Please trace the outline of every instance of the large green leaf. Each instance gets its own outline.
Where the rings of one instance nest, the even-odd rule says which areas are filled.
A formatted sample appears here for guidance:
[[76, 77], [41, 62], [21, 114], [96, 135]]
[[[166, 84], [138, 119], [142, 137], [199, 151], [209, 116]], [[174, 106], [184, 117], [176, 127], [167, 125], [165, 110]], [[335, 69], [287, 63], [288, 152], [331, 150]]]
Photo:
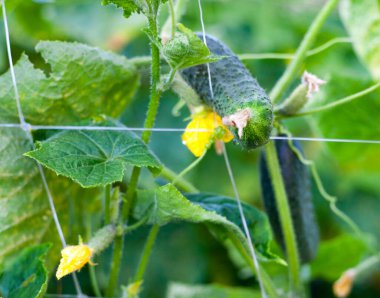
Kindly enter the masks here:
[[[15, 72], [17, 79], [21, 103], [26, 119], [31, 124], [65, 124], [75, 122], [93, 116], [104, 114], [115, 117], [119, 116], [132, 97], [139, 83], [139, 76], [135, 67], [124, 57], [79, 43], [55, 42], [46, 41], [38, 44], [36, 48], [51, 68], [51, 72], [47, 76], [42, 70], [34, 68], [32, 64], [24, 54], [15, 66]], [[10, 73], [8, 72], [0, 77], [0, 122], [18, 122], [16, 106]]]
[[[59, 174], [70, 178], [84, 187], [88, 187], [103, 186], [118, 181], [122, 180], [126, 166], [127, 165], [142, 167], [154, 167], [159, 168], [160, 164], [157, 159], [144, 143], [134, 134], [128, 131], [96, 131], [82, 130], [80, 131], [65, 131], [54, 135], [45, 141], [37, 143], [37, 148], [33, 151], [26, 153], [26, 155], [33, 158], [43, 165]], [[111, 125], [111, 122], [107, 122], [102, 125]]]
[[[0, 200], [0, 264], [11, 255], [18, 252], [22, 248], [32, 244], [44, 241], [45, 237], [49, 237], [52, 242], [58, 240], [52, 234], [48, 235], [53, 222], [47, 199], [42, 186], [42, 182], [35, 162], [23, 156], [23, 153], [31, 149], [31, 145], [26, 138], [25, 132], [20, 129], [13, 129], [1, 128], [0, 133]], [[55, 204], [62, 206], [60, 197], [55, 197]]]
[[332, 281], [338, 279], [343, 272], [352, 267], [356, 266], [367, 251], [368, 247], [363, 240], [347, 235], [343, 235], [331, 240], [323, 242], [320, 247], [317, 256], [311, 265], [312, 277], [321, 277]]
[[[59, 258], [59, 252], [62, 246], [54, 223], [48, 201], [36, 163], [22, 154], [33, 149], [23, 130], [16, 128], [0, 128], [0, 135], [0, 250], [0, 264], [3, 264], [19, 253], [22, 248], [43, 242], [51, 242], [53, 246], [48, 255], [49, 267], [52, 267]], [[74, 203], [78, 205], [78, 199], [86, 201], [88, 207], [82, 208], [80, 212], [86, 212], [90, 207], [93, 212], [92, 202], [97, 198], [98, 190], [84, 190], [67, 179], [47, 176], [48, 182], [53, 196], [59, 219], [67, 238], [68, 225], [67, 220], [68, 212], [68, 201], [72, 199]], [[74, 229], [78, 229], [78, 221]], [[78, 234], [74, 235], [77, 240]]]
[[43, 297], [46, 290], [48, 277], [47, 271], [44, 264], [44, 259], [50, 245], [44, 244], [25, 249], [1, 274], [0, 272], [0, 295], [4, 298], [34, 298]]
[[261, 296], [260, 292], [254, 290], [236, 287], [229, 287], [221, 285], [190, 285], [178, 283], [171, 283], [169, 286], [168, 292], [166, 297], [169, 298], [225, 298], [247, 298], [245, 297], [254, 298], [260, 298]]
[[[318, 127], [323, 137], [329, 138], [369, 140], [378, 140], [380, 137], [380, 124], [379, 120], [380, 100], [380, 91], [375, 91], [355, 101], [319, 114], [313, 117], [317, 120]], [[379, 146], [375, 144], [345, 143], [336, 143], [330, 142], [326, 144], [336, 158], [346, 169], [353, 170], [367, 170], [378, 171], [379, 164], [378, 162]], [[369, 79], [354, 77], [338, 75], [333, 75], [329, 82], [324, 88], [319, 100], [314, 103], [319, 106], [360, 91], [373, 84]]]
[[[207, 211], [214, 212], [224, 217], [229, 221], [233, 223], [240, 228], [241, 231], [244, 231], [238, 207], [236, 200], [222, 196], [205, 193], [201, 193], [199, 194], [190, 194], [186, 196], [191, 202], [200, 206]], [[252, 240], [259, 251], [264, 255], [271, 256], [269, 249], [269, 244], [272, 238], [271, 231], [267, 216], [262, 212], [250, 205], [242, 203], [244, 214], [248, 227], [252, 234]]]
[[[138, 192], [136, 206], [134, 211], [134, 215], [137, 219], [149, 215], [148, 223], [153, 224], [165, 225], [170, 222], [181, 221], [206, 224], [211, 228], [213, 233], [221, 240], [227, 240], [229, 237], [229, 233], [234, 233], [244, 245], [247, 245], [246, 239], [241, 229], [232, 220], [237, 220], [238, 215], [238, 211], [236, 207], [232, 211], [226, 212], [225, 208], [231, 207], [233, 200], [226, 198], [213, 198], [208, 195], [192, 196], [194, 202], [186, 199], [173, 185], [169, 184], [153, 190], [144, 190]], [[276, 259], [268, 250], [269, 242], [271, 238], [267, 218], [263, 214], [251, 207], [244, 206], [252, 231], [253, 241], [261, 256], [265, 258]], [[215, 207], [218, 200], [225, 207]], [[229, 216], [230, 220], [224, 216]]]
[[380, 2], [377, 0], [343, 0], [340, 11], [343, 21], [353, 40], [354, 48], [359, 56], [368, 67], [376, 80], [380, 80]]

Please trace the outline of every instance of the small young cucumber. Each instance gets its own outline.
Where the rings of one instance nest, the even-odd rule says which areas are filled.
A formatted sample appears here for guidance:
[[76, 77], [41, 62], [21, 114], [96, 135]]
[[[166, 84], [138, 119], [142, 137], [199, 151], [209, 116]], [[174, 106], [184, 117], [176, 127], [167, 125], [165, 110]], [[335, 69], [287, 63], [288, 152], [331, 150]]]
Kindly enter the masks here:
[[[206, 39], [207, 45], [212, 53], [218, 55], [226, 57], [216, 62], [209, 64], [212, 84], [214, 93], [214, 97], [211, 96], [208, 79], [207, 65], [204, 64], [182, 70], [181, 74], [183, 78], [195, 91], [205, 103], [211, 107], [222, 117], [225, 124], [230, 126], [235, 137], [235, 141], [241, 145], [244, 149], [253, 149], [267, 143], [272, 130], [273, 120], [273, 112], [272, 105], [268, 96], [233, 52], [225, 45], [217, 39], [207, 34]], [[203, 34], [196, 33], [201, 39]]]
[[[315, 257], [319, 243], [319, 230], [315, 218], [311, 190], [309, 169], [300, 161], [289, 145], [287, 140], [279, 140], [275, 143], [287, 195], [291, 211], [291, 216], [296, 237], [299, 254], [302, 263], [306, 263], [310, 261]], [[285, 250], [284, 239], [279, 217], [275, 196], [270, 177], [267, 163], [265, 155], [262, 152], [260, 160], [260, 179], [264, 204], [277, 242], [279, 243], [283, 250]], [[298, 142], [293, 141], [294, 146], [302, 153], [302, 148]]]

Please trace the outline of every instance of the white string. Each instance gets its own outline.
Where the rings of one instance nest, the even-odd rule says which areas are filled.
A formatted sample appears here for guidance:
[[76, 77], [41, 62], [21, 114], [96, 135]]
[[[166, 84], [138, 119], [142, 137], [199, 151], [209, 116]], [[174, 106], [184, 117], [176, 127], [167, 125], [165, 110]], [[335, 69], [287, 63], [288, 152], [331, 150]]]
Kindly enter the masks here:
[[[235, 197], [238, 207], [243, 227], [247, 240], [249, 249], [253, 260], [257, 275], [257, 280], [258, 280], [261, 292], [263, 298], [267, 297], [263, 283], [261, 275], [260, 268], [253, 244], [251, 238], [250, 234], [244, 213], [234, 177], [228, 156], [226, 148], [222, 141], [222, 150], [226, 166], [233, 189]], [[199, 11], [200, 13], [200, 18], [202, 29], [203, 41], [207, 47], [205, 24], [204, 26], [203, 12], [202, 9], [201, 0], [198, 0]], [[211, 98], [214, 98], [214, 94], [213, 89], [211, 77], [210, 67], [208, 63], [206, 64], [207, 68], [209, 87]]]
[[260, 269], [259, 264], [254, 248], [247, 223], [244, 214], [244, 210], [243, 210], [240, 198], [232, 170], [227, 152], [226, 148], [224, 143], [222, 143], [223, 149], [223, 154], [228, 173], [230, 178], [234, 193], [237, 203], [241, 217], [242, 222], [245, 234], [246, 234], [249, 249], [257, 272], [257, 276], [262, 294], [262, 297], [267, 297], [266, 295], [264, 286], [262, 281]]
[[[5, 39], [10, 71], [11, 76], [12, 80], [16, 103], [19, 120], [20, 122], [19, 127], [25, 131], [27, 137], [33, 148], [34, 146], [33, 138], [30, 131], [30, 126], [25, 120], [24, 115], [22, 111], [20, 99], [17, 84], [13, 63], [11, 48], [10, 43], [9, 30], [5, 2], [4, 0], [0, 0], [0, 3], [2, 7], [3, 19], [5, 34]], [[66, 242], [64, 236], [58, 217], [55, 207], [53, 198], [50, 191], [42, 166], [38, 162], [37, 164], [44, 188], [47, 195], [50, 207], [53, 217], [61, 242], [64, 247], [66, 246]], [[78, 280], [75, 274], [72, 274], [76, 290], [79, 297], [84, 297]], [[5, 124], [4, 127], [16, 127], [15, 124]]]
[[[145, 131], [160, 132], [213, 132], [213, 130], [203, 129], [170, 128], [158, 128], [130, 127], [119, 127], [97, 126], [85, 126], [47, 125], [29, 125], [30, 130], [71, 130], [76, 131], [80, 130], [95, 131], [126, 131], [141, 132]], [[290, 137], [286, 136], [273, 136], [269, 138], [272, 140], [295, 140], [299, 141], [322, 142], [345, 143], [372, 144], [380, 144], [380, 140], [353, 139], [335, 138], [309, 137], [298, 137], [294, 136]], [[22, 128], [21, 124], [15, 123], [4, 123], [0, 124], [0, 128]]]
[[309, 137], [288, 137], [278, 136], [274, 136], [269, 138], [272, 140], [290, 140], [305, 141], [320, 142], [324, 142], [345, 143], [351, 143], [370, 144], [380, 144], [380, 140], [371, 140], [353, 139], [349, 139], [329, 138]]

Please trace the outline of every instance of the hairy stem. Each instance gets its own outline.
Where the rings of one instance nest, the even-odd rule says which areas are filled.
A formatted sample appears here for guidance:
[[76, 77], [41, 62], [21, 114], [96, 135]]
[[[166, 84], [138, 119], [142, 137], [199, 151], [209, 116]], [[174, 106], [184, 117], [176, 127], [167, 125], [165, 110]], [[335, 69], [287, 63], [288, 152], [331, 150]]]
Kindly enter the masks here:
[[107, 225], [110, 223], [111, 213], [111, 185], [106, 185], [105, 190], [105, 199], [104, 203], [105, 209], [105, 225]]
[[156, 239], [159, 231], [160, 227], [159, 225], [153, 225], [150, 231], [147, 239], [145, 245], [138, 267], [136, 274], [134, 278], [134, 282], [137, 282], [142, 280], [146, 270], [149, 259]]
[[[152, 58], [151, 69], [151, 96], [145, 121], [144, 128], [149, 128], [142, 133], [142, 139], [145, 143], [149, 142], [152, 132], [148, 129], [153, 127], [158, 109], [161, 92], [158, 88], [158, 84], [160, 79], [160, 55], [158, 47], [153, 43], [151, 43], [151, 54]], [[112, 297], [115, 289], [118, 283], [122, 253], [123, 245], [123, 232], [121, 235], [116, 237], [113, 252], [113, 258], [108, 288], [107, 289], [107, 297]], [[141, 170], [139, 167], [134, 167], [128, 187], [126, 195], [126, 201], [123, 206], [119, 220], [121, 225], [128, 220], [134, 204], [135, 194]], [[149, 28], [152, 35], [156, 38], [158, 34], [157, 20], [155, 15], [154, 17], [148, 17]]]
[[[230, 239], [232, 243], [239, 252], [244, 259], [254, 275], [257, 275], [256, 269], [253, 261], [251, 256], [250, 256], [249, 252], [244, 246], [235, 234], [231, 232], [229, 232], [229, 239]], [[275, 286], [269, 276], [262, 267], [260, 269], [261, 277], [263, 281], [264, 286], [270, 298], [279, 298], [279, 296], [275, 287]]]
[[271, 141], [264, 147], [267, 159], [268, 167], [274, 191], [282, 229], [284, 237], [287, 257], [289, 266], [290, 281], [291, 289], [297, 293], [302, 293], [302, 285], [300, 277], [300, 266], [296, 240], [296, 236], [294, 232], [293, 224], [290, 209], [281, 171], [277, 153], [274, 142]]
[[308, 51], [312, 45], [314, 41], [316, 36], [319, 32], [326, 19], [336, 6], [340, 0], [329, 0], [322, 9], [312, 23], [304, 37], [297, 51], [296, 51], [294, 59], [291, 62], [282, 76], [276, 84], [270, 93], [270, 97], [274, 103], [278, 102], [281, 98], [284, 93], [292, 82], [297, 76], [298, 71], [299, 71], [306, 56]]

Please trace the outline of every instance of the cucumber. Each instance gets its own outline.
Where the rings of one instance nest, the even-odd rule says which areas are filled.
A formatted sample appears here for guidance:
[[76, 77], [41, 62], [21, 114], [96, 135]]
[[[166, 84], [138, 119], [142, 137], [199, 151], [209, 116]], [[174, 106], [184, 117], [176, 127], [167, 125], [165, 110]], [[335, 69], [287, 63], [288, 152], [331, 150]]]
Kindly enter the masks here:
[[[319, 231], [314, 212], [311, 189], [311, 179], [309, 169], [298, 158], [289, 145], [287, 140], [279, 140], [275, 143], [287, 195], [291, 211], [291, 215], [296, 236], [297, 245], [301, 262], [306, 263], [310, 261], [315, 257], [319, 243]], [[265, 155], [262, 151], [260, 158], [260, 178], [263, 200], [276, 240], [285, 251], [285, 247], [283, 233], [281, 227], [275, 196], [270, 177]], [[302, 153], [302, 149], [298, 141], [293, 141], [294, 146]]]
[[[209, 64], [213, 89], [214, 93], [214, 97], [211, 96], [208, 79], [207, 65], [204, 64], [188, 68], [181, 71], [182, 77], [195, 91], [206, 104], [211, 107], [222, 117], [225, 124], [229, 125], [235, 137], [235, 142], [239, 143], [244, 149], [253, 149], [266, 144], [271, 134], [273, 123], [273, 110], [271, 102], [265, 91], [260, 86], [234, 53], [225, 45], [217, 39], [207, 34], [206, 39], [207, 45], [212, 53], [218, 55], [226, 57], [218, 61]], [[197, 33], [198, 37], [202, 38], [202, 33]]]

